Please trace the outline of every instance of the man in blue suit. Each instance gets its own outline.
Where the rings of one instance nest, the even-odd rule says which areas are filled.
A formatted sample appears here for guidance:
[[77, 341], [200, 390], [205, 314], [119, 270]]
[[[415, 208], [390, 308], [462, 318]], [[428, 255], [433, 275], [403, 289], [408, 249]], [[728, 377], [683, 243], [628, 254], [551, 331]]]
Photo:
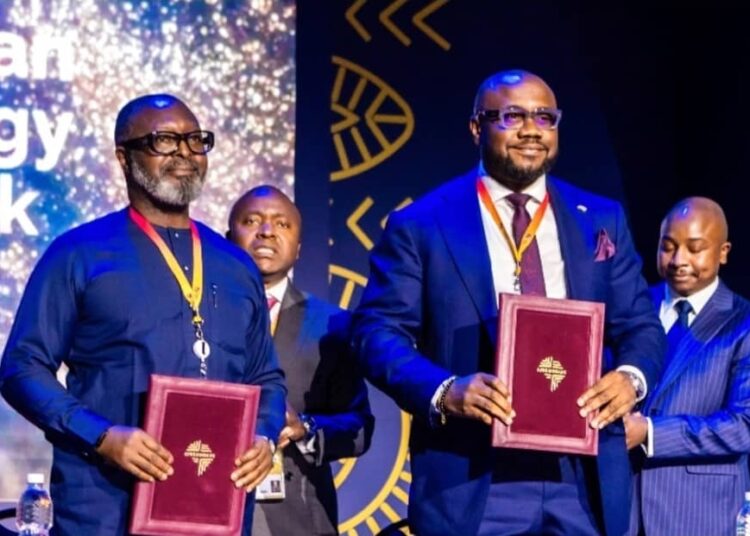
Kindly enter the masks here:
[[743, 493], [749, 489], [748, 458], [750, 445], [750, 303], [727, 288], [718, 277], [720, 265], [726, 264], [730, 247], [727, 224], [722, 208], [710, 199], [697, 197], [683, 200], [672, 209], [662, 222], [657, 257], [658, 269], [666, 284], [652, 288], [652, 297], [670, 343], [662, 379], [648, 397], [642, 413], [636, 413], [625, 420], [629, 448], [641, 446], [633, 452], [641, 468], [636, 480], [631, 529], [631, 534], [734, 535], [734, 521], [743, 500]]
[[[446, 184], [391, 217], [379, 245], [372, 251], [370, 280], [355, 316], [353, 343], [369, 379], [413, 415], [411, 441], [412, 482], [408, 517], [413, 530], [420, 535], [519, 534], [623, 534], [627, 531], [630, 494], [630, 470], [621, 419], [657, 380], [665, 339], [652, 308], [622, 209], [617, 203], [579, 189], [547, 175], [557, 155], [560, 114], [554, 94], [542, 79], [525, 71], [505, 71], [488, 78], [479, 88], [469, 126], [482, 158], [479, 168]], [[597, 301], [606, 303], [604, 376], [578, 398], [582, 417], [598, 411], [591, 424], [601, 429], [598, 459], [491, 447], [490, 424], [494, 418], [510, 424], [515, 414], [508, 387], [490, 374], [497, 340], [498, 292], [533, 293], [550, 297]], [[535, 231], [531, 245], [516, 257], [509, 236], [509, 229]]]

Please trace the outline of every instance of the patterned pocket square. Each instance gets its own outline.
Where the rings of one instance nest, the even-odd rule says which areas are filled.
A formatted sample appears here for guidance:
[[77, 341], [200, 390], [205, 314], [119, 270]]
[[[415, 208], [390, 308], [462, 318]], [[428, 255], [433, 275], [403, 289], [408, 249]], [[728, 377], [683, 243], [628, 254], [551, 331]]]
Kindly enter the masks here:
[[616, 251], [615, 245], [608, 236], [606, 229], [602, 228], [598, 231], [597, 244], [594, 259], [595, 262], [600, 262], [605, 261], [614, 256]]

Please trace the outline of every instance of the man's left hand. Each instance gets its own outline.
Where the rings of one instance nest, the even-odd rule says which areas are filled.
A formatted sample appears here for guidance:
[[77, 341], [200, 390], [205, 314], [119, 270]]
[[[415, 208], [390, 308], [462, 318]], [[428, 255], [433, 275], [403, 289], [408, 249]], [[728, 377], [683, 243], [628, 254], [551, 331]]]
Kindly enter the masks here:
[[648, 424], [647, 419], [639, 412], [624, 416], [624, 424], [626, 435], [626, 442], [628, 450], [645, 443], [647, 438], [648, 430]]
[[629, 375], [621, 371], [610, 371], [592, 386], [584, 392], [577, 402], [580, 408], [579, 414], [584, 418], [591, 412], [599, 410], [599, 414], [589, 423], [591, 427], [600, 429], [629, 413], [636, 403], [636, 392]]
[[231, 474], [231, 478], [237, 488], [244, 487], [248, 493], [254, 490], [267, 475], [270, 471], [272, 467], [272, 454], [271, 447], [266, 437], [256, 436], [253, 446], [241, 456], [235, 460], [235, 466], [238, 468]]

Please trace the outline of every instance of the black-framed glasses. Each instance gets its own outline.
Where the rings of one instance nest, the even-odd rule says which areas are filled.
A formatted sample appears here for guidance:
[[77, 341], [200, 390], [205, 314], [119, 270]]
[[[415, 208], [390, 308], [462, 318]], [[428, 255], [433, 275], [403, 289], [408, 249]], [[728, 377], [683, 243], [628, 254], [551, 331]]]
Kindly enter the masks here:
[[497, 109], [480, 110], [475, 113], [474, 117], [477, 121], [484, 120], [496, 124], [502, 129], [515, 130], [522, 128], [530, 117], [538, 129], [547, 130], [553, 130], [557, 128], [560, 122], [562, 114], [562, 110], [551, 108], [537, 108], [531, 111], [518, 107], [513, 106], [505, 108]]
[[147, 148], [159, 155], [168, 156], [175, 154], [179, 149], [180, 142], [184, 141], [191, 153], [196, 154], [203, 155], [209, 152], [214, 146], [214, 135], [212, 131], [199, 130], [181, 134], [169, 131], [155, 131], [140, 137], [127, 140], [120, 142], [119, 145], [129, 149], [142, 149]]

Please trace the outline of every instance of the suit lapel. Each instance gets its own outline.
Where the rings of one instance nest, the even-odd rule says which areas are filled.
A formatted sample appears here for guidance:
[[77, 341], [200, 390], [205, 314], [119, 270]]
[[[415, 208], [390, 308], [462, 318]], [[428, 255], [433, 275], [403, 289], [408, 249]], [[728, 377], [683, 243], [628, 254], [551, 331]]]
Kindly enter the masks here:
[[729, 321], [733, 314], [732, 304], [733, 300], [733, 294], [721, 281], [714, 294], [694, 320], [686, 336], [680, 341], [675, 350], [674, 356], [669, 360], [661, 381], [655, 394], [655, 401], [672, 385], [692, 362], [700, 357], [703, 349], [716, 335], [725, 324]]
[[493, 345], [497, 342], [497, 298], [495, 294], [489, 254], [480, 211], [476, 187], [478, 176], [475, 170], [460, 179], [446, 192], [443, 206], [436, 217], [448, 249], [462, 281], [490, 335]]
[[592, 241], [595, 234], [589, 217], [587, 213], [590, 208], [582, 205], [575, 205], [575, 200], [567, 198], [554, 179], [548, 176], [547, 181], [547, 187], [550, 197], [550, 202], [555, 218], [561, 251], [565, 266], [565, 276], [568, 298], [582, 300], [593, 299], [594, 295], [591, 275], [593, 266], [593, 244], [587, 243], [587, 238]]
[[282, 301], [276, 330], [273, 337], [276, 350], [280, 360], [282, 368], [286, 368], [289, 363], [293, 361], [298, 349], [300, 343], [299, 338], [305, 307], [305, 299], [303, 294], [290, 283]]

